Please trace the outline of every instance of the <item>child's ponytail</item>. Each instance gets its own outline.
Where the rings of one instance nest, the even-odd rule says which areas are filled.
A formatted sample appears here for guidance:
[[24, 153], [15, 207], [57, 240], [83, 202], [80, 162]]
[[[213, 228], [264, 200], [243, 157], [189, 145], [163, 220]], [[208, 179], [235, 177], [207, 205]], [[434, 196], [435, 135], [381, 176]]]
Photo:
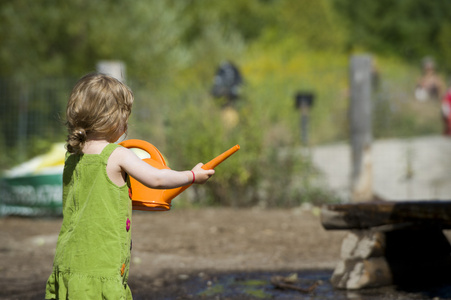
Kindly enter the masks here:
[[67, 142], [66, 147], [68, 152], [71, 153], [81, 153], [82, 150], [87, 138], [87, 135], [85, 129], [81, 128], [74, 128], [68, 135], [66, 142]]

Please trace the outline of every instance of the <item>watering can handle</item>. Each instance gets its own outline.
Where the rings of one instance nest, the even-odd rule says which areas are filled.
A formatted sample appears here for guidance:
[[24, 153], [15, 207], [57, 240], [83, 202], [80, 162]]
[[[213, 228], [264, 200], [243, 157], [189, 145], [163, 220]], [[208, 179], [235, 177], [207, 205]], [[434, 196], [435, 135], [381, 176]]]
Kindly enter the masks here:
[[142, 140], [134, 139], [129, 139], [131, 140], [126, 140], [120, 143], [120, 145], [126, 148], [137, 148], [145, 151], [150, 154], [151, 159], [152, 159], [160, 163], [165, 166], [167, 166], [166, 162], [165, 162], [164, 158], [160, 152], [155, 146], [148, 142]]

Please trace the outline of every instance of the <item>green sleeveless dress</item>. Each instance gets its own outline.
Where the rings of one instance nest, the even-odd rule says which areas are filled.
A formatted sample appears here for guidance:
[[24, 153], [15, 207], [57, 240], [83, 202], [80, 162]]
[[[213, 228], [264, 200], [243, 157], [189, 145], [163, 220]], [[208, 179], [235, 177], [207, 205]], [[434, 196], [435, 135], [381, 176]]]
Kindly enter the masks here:
[[57, 244], [52, 273], [47, 281], [46, 290], [46, 299], [132, 299], [131, 292], [127, 284], [129, 269], [131, 246], [131, 228], [132, 205], [126, 184], [120, 187], [111, 182], [106, 171], [107, 161], [112, 152], [119, 146], [115, 144], [108, 144], [100, 154], [66, 155], [63, 177], [63, 220]]

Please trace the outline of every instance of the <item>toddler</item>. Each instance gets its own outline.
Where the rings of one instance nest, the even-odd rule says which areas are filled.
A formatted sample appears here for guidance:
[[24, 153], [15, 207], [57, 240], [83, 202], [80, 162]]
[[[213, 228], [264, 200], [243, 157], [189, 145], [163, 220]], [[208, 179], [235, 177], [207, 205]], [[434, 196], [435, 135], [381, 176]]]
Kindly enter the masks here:
[[197, 164], [191, 171], [176, 171], [168, 169], [157, 169], [144, 162], [130, 150], [114, 143], [125, 133], [133, 102], [133, 93], [127, 86], [114, 78], [103, 74], [93, 73], [85, 76], [79, 80], [73, 89], [68, 102], [66, 112], [68, 134], [66, 146], [67, 150], [63, 175], [63, 220], [57, 243], [52, 272], [46, 284], [46, 299], [133, 299], [127, 283], [131, 250], [132, 202], [128, 194], [127, 175], [131, 176], [150, 188], [161, 189], [175, 188], [193, 183], [204, 183], [214, 174], [214, 170], [201, 169], [202, 163]]

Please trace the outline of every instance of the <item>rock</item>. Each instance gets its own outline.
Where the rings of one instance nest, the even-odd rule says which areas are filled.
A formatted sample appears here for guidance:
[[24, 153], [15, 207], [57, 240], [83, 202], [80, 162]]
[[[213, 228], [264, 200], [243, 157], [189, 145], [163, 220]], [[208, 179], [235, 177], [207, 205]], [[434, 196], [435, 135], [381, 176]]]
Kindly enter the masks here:
[[349, 232], [343, 241], [341, 249], [341, 259], [350, 259], [359, 258], [363, 259], [371, 257], [379, 257], [384, 255], [385, 249], [385, 235], [380, 232], [374, 232], [366, 230], [359, 231], [356, 230]]
[[335, 288], [350, 289], [359, 289], [373, 287], [377, 287], [391, 284], [393, 279], [387, 262], [384, 257], [374, 257], [376, 258], [360, 259], [350, 259], [341, 261], [336, 268], [331, 278], [331, 282]]

